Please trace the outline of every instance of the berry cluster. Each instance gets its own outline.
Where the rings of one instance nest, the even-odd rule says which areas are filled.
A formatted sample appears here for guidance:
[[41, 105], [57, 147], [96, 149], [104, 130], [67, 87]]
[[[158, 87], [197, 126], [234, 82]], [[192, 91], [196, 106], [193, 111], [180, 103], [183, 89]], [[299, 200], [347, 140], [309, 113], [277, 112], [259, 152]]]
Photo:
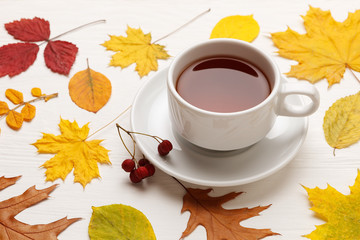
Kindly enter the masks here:
[[[124, 171], [130, 173], [129, 176], [132, 183], [138, 183], [142, 181], [142, 179], [152, 176], [155, 172], [155, 168], [153, 164], [151, 164], [149, 160], [144, 157], [138, 161], [136, 160], [135, 155], [135, 141], [132, 134], [138, 134], [143, 135], [154, 138], [158, 143], [158, 152], [161, 156], [165, 156], [172, 150], [173, 146], [169, 140], [164, 140], [159, 137], [143, 133], [129, 131], [125, 129], [118, 124], [116, 124], [117, 129], [121, 140], [124, 146], [128, 152], [131, 156], [131, 159], [125, 159], [122, 163], [122, 167]], [[120, 130], [124, 131], [129, 135], [132, 140], [133, 144], [133, 152], [130, 152], [123, 139]]]

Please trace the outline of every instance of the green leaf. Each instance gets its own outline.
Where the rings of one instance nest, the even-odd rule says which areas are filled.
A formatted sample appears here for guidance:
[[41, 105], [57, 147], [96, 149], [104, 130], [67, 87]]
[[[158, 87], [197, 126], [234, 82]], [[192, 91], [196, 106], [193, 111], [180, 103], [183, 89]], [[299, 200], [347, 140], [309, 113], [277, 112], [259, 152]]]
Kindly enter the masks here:
[[98, 207], [92, 207], [93, 211], [89, 226], [89, 235], [91, 240], [115, 240], [113, 239], [122, 240], [155, 240], [156, 238], [151, 224], [143, 213], [136, 209], [130, 206], [119, 204], [114, 204]]

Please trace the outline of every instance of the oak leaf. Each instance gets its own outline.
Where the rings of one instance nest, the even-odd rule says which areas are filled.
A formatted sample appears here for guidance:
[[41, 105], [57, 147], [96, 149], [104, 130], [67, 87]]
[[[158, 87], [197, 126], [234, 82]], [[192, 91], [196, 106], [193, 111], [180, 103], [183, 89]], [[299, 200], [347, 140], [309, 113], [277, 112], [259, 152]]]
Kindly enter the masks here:
[[186, 228], [181, 237], [181, 240], [192, 233], [198, 225], [204, 226], [206, 230], [208, 240], [231, 240], [235, 239], [248, 240], [255, 240], [278, 234], [273, 232], [269, 229], [259, 229], [247, 228], [240, 225], [240, 222], [255, 216], [258, 216], [260, 212], [261, 212], [271, 206], [261, 206], [250, 208], [232, 209], [228, 210], [223, 208], [221, 205], [237, 197], [242, 192], [238, 193], [232, 192], [219, 197], [212, 197], [207, 194], [212, 190], [210, 189], [205, 190], [199, 189], [186, 188], [187, 192], [183, 199], [183, 206], [181, 212], [190, 211], [191, 215]]
[[61, 135], [56, 136], [52, 134], [44, 133], [42, 138], [32, 144], [37, 148], [39, 153], [56, 154], [54, 157], [44, 163], [42, 167], [46, 168], [46, 181], [53, 181], [60, 178], [64, 181], [66, 177], [74, 168], [74, 182], [79, 182], [84, 187], [94, 178], [100, 177], [99, 171], [97, 163], [107, 164], [111, 164], [108, 155], [109, 151], [100, 145], [103, 140], [94, 140], [88, 141], [87, 139], [89, 131], [88, 123], [80, 128], [76, 121], [72, 122], [61, 119], [59, 124]]
[[335, 102], [326, 112], [324, 119], [323, 128], [326, 140], [329, 145], [335, 149], [339, 149], [347, 147], [359, 141], [360, 139], [360, 92], [356, 93], [358, 94], [351, 95], [340, 99]]
[[288, 76], [307, 80], [314, 83], [322, 79], [326, 78], [330, 86], [341, 81], [346, 68], [356, 71], [360, 71], [360, 37], [358, 33], [360, 26], [360, 9], [353, 13], [349, 13], [348, 18], [342, 23], [334, 20], [331, 15], [330, 11], [323, 11], [318, 8], [314, 8], [310, 6], [309, 12], [303, 18], [307, 34], [300, 34], [288, 28], [285, 32], [272, 33], [272, 39], [276, 47], [279, 47], [279, 55], [286, 58], [295, 60], [300, 64], [292, 66], [290, 72], [287, 73]]
[[[41, 202], [49, 197], [49, 193], [53, 191], [56, 187], [56, 184], [48, 188], [40, 190], [35, 189], [35, 186], [31, 187], [22, 194], [0, 202], [0, 239], [9, 240], [21, 240], [25, 239], [42, 240], [57, 240], [57, 236], [69, 226], [81, 218], [77, 218], [67, 219], [67, 217], [61, 219], [47, 224], [30, 225], [19, 221], [14, 217], [24, 210], [31, 206]], [[4, 189], [9, 186], [14, 184], [20, 177], [8, 178], [0, 177], [0, 190]]]
[[350, 187], [350, 194], [346, 195], [342, 194], [332, 187], [329, 184], [326, 189], [321, 189], [317, 187], [312, 189], [304, 187], [308, 194], [309, 199], [313, 206], [311, 209], [319, 215], [326, 223], [315, 227], [317, 229], [304, 237], [314, 240], [345, 239], [360, 239], [360, 229], [359, 231], [360, 215], [359, 207], [360, 201], [360, 173], [359, 169], [354, 185]]
[[134, 63], [136, 63], [136, 67], [135, 69], [138, 73], [140, 77], [146, 76], [151, 71], [156, 71], [158, 67], [157, 59], [167, 59], [170, 57], [165, 49], [165, 46], [159, 45], [160, 44], [151, 43], [151, 33], [145, 34], [140, 28], [138, 29], [132, 28], [128, 26], [126, 33], [128, 33], [126, 37], [122, 36], [118, 36], [110, 35], [110, 39], [102, 44], [108, 50], [116, 52], [112, 57], [110, 64], [112, 66], [120, 66], [121, 68], [125, 68]]
[[89, 67], [85, 70], [78, 72], [70, 79], [68, 89], [69, 87], [69, 93], [72, 101], [80, 107], [88, 111], [96, 113], [98, 111], [107, 103], [111, 95], [112, 88], [110, 80], [104, 75], [89, 68]]
[[130, 206], [125, 205], [121, 204], [114, 204], [98, 207], [92, 207], [93, 212], [91, 218], [89, 225], [88, 231], [91, 240], [111, 240], [115, 239], [122, 240], [126, 240], [130, 239], [137, 240], [155, 240], [156, 238], [151, 224], [144, 214], [138, 210]]
[[260, 29], [259, 25], [252, 15], [245, 16], [237, 15], [229, 16], [222, 19], [216, 24], [211, 33], [210, 39], [217, 38], [232, 38], [241, 40], [251, 42], [258, 36]]

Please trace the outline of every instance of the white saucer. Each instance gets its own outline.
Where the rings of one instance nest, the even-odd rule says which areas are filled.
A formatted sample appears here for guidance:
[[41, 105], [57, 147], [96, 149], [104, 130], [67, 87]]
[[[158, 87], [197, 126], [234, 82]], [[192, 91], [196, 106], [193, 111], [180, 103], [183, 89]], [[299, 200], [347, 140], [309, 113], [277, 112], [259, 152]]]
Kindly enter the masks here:
[[[144, 155], [158, 168], [170, 175], [181, 180], [192, 183], [205, 186], [215, 186], [220, 187], [242, 185], [262, 179], [278, 171], [293, 159], [299, 150], [305, 138], [308, 127], [308, 118], [278, 117], [273, 128], [263, 140], [249, 148], [245, 150], [240, 150], [224, 152], [220, 152], [202, 149], [195, 146], [183, 140], [174, 134], [172, 130], [169, 115], [166, 88], [167, 68], [160, 71], [145, 83], [136, 96], [132, 107], [131, 118], [131, 124], [132, 130], [158, 136], [171, 141], [174, 148], [166, 157], [162, 157], [158, 154], [157, 149], [158, 144], [153, 138], [135, 134], [136, 143]], [[290, 96], [286, 99], [295, 104], [304, 104], [301, 98], [297, 96]]]

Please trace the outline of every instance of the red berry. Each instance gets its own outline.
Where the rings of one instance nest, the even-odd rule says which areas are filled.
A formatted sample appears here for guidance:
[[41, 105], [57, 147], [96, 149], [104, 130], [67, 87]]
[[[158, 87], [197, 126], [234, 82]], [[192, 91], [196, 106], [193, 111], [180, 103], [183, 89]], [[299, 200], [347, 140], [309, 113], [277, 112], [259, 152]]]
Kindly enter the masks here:
[[140, 168], [135, 169], [135, 174], [138, 178], [143, 179], [149, 176], [149, 173], [146, 167], [142, 166], [138, 167]]
[[161, 156], [165, 156], [166, 155], [171, 151], [173, 147], [170, 141], [168, 140], [163, 140], [158, 146], [158, 151]]
[[144, 166], [150, 163], [149, 160], [148, 160], [144, 158], [142, 159], [140, 159], [138, 163], [140, 167], [141, 166]]
[[146, 165], [145, 166], [145, 167], [148, 171], [148, 177], [152, 176], [152, 174], [153, 176], [155, 172], [155, 168], [153, 164], [148, 164]]
[[142, 178], [139, 178], [135, 171], [137, 170], [135, 169], [131, 171], [129, 176], [131, 181], [131, 182], [136, 183], [138, 183], [142, 181]]
[[123, 171], [130, 172], [135, 168], [135, 163], [133, 159], [127, 159], [122, 162], [122, 168], [125, 170]]

